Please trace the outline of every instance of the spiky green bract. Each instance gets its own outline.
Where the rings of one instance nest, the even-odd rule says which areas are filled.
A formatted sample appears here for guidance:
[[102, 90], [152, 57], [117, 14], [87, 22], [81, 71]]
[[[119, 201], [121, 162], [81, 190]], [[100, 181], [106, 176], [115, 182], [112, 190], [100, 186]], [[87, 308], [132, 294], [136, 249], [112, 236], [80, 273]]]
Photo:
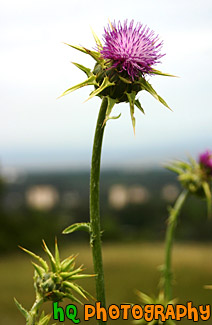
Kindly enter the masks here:
[[91, 277], [95, 275], [85, 274], [80, 274], [83, 270], [82, 265], [75, 269], [75, 262], [76, 256], [71, 256], [61, 261], [57, 241], [55, 239], [55, 253], [53, 255], [44, 241], [43, 242], [43, 248], [49, 260], [49, 263], [39, 256], [24, 248], [20, 247], [20, 248], [36, 260], [39, 264], [32, 262], [34, 269], [34, 285], [36, 296], [35, 302], [30, 310], [28, 312], [15, 298], [15, 302], [18, 308], [25, 318], [27, 325], [47, 325], [51, 317], [50, 315], [45, 315], [42, 313], [39, 317], [39, 311], [42, 304], [47, 301], [59, 302], [68, 297], [73, 302], [82, 303], [80, 299], [83, 298], [87, 300], [87, 296], [92, 297], [89, 293], [76, 283], [75, 280]]
[[[170, 109], [167, 103], [160, 97], [147, 80], [145, 74], [139, 73], [133, 80], [125, 70], [121, 71], [114, 67], [111, 61], [104, 58], [101, 53], [102, 45], [96, 34], [92, 31], [97, 47], [98, 51], [92, 51], [80, 46], [67, 45], [75, 49], [91, 56], [96, 62], [93, 71], [92, 70], [77, 63], [72, 63], [77, 67], [84, 72], [87, 76], [86, 80], [66, 90], [60, 97], [68, 94], [73, 91], [88, 85], [94, 85], [94, 90], [90, 94], [87, 100], [97, 96], [101, 98], [107, 97], [108, 105], [105, 123], [112, 118], [118, 118], [120, 115], [116, 117], [110, 117], [114, 105], [122, 102], [126, 102], [130, 104], [130, 112], [134, 133], [135, 131], [135, 127], [134, 106], [138, 107], [141, 112], [145, 113], [139, 101], [136, 97], [140, 91], [144, 90], [150, 93], [151, 95], [165, 106]], [[163, 73], [158, 70], [151, 69], [151, 75], [173, 76], [169, 74]]]
[[[136, 293], [141, 304], [142, 305], [144, 306], [148, 304], [149, 305], [162, 305], [164, 308], [164, 312], [169, 304], [175, 305], [176, 303], [176, 299], [174, 299], [170, 301], [166, 301], [165, 297], [164, 296], [164, 292], [162, 291], [160, 291], [158, 296], [155, 297], [149, 296], [146, 294], [137, 290]], [[163, 325], [161, 324], [168, 325], [176, 325], [176, 323], [171, 319], [166, 320], [165, 322], [161, 321], [161, 319], [157, 320], [153, 320], [150, 322], [145, 321], [144, 317], [140, 320], [136, 320], [132, 322], [135, 324], [140, 325], [146, 325], [144, 324], [153, 325]]]
[[54, 256], [48, 248], [45, 242], [43, 240], [43, 248], [48, 257], [50, 262], [50, 267], [48, 264], [48, 270], [45, 270], [42, 266], [32, 263], [36, 272], [34, 277], [36, 290], [42, 297], [45, 301], [49, 300], [54, 301], [60, 301], [65, 297], [69, 298], [75, 302], [80, 302], [78, 298], [74, 296], [76, 293], [87, 300], [86, 294], [90, 295], [77, 284], [73, 281], [78, 278], [82, 278], [91, 277], [94, 275], [80, 274], [83, 270], [82, 266], [75, 269], [75, 257], [71, 256], [60, 262], [59, 249], [58, 251], [57, 241], [55, 241], [55, 252]]
[[190, 194], [192, 194], [204, 199], [206, 199], [207, 202], [208, 216], [212, 217], [212, 205], [211, 188], [211, 184], [212, 178], [205, 170], [200, 163], [197, 163], [194, 159], [190, 157], [189, 162], [177, 161], [172, 162], [171, 164], [166, 166], [166, 168], [174, 172], [178, 175], [178, 179], [184, 188], [188, 190]]

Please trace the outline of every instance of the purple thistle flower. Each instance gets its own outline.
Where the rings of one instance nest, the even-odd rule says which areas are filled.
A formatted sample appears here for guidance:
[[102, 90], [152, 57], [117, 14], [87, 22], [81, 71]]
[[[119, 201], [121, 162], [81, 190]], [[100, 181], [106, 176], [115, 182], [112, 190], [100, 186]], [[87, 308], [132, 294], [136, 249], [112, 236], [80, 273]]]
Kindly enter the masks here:
[[104, 45], [100, 51], [104, 59], [108, 59], [108, 61], [112, 63], [112, 67], [117, 68], [119, 72], [126, 71], [129, 77], [133, 80], [140, 75], [147, 74], [151, 74], [152, 70], [152, 65], [159, 63], [160, 58], [166, 54], [159, 54], [161, 49], [163, 42], [158, 43], [159, 37], [155, 35], [153, 31], [139, 23], [133, 28], [134, 21], [132, 20], [128, 27], [127, 20], [125, 20], [123, 27], [119, 21], [116, 27], [115, 22], [105, 30], [105, 35], [103, 36], [105, 41]]
[[212, 151], [206, 150], [208, 151], [206, 151], [199, 156], [199, 162], [202, 166], [204, 168], [207, 170], [208, 174], [212, 176]]

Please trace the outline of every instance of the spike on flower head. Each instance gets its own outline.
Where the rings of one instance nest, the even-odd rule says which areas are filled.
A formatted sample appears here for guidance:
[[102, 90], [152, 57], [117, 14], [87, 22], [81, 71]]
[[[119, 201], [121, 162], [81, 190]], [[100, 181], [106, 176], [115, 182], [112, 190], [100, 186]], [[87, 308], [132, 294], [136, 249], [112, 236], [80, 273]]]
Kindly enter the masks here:
[[204, 168], [206, 170], [207, 174], [211, 175], [212, 177], [212, 151], [207, 150], [207, 151], [203, 152], [205, 153], [200, 154], [199, 158], [199, 162], [203, 169]]
[[109, 25], [105, 32], [104, 39], [105, 43], [100, 51], [104, 59], [111, 61], [113, 67], [117, 68], [121, 72], [126, 71], [129, 77], [133, 80], [137, 77], [146, 74], [150, 74], [152, 70], [152, 66], [159, 62], [159, 59], [165, 55], [160, 53], [163, 43], [159, 41], [159, 37], [154, 34], [148, 27], [138, 23], [134, 26], [134, 22], [133, 20], [128, 24], [126, 19], [122, 27], [120, 20], [116, 26], [115, 22]]

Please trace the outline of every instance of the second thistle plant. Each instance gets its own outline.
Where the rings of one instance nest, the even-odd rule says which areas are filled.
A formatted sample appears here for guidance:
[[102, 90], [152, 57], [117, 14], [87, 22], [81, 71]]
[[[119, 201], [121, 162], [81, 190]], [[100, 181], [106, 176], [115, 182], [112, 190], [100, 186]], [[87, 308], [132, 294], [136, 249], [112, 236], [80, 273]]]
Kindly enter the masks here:
[[173, 208], [170, 209], [170, 214], [168, 220], [165, 243], [166, 249], [164, 272], [164, 286], [165, 296], [169, 301], [172, 297], [172, 273], [171, 269], [172, 249], [175, 232], [177, 221], [178, 216], [183, 206], [188, 195], [194, 195], [201, 198], [206, 200], [207, 204], [208, 216], [211, 217], [211, 202], [212, 204], [211, 194], [212, 168], [212, 154], [210, 151], [206, 151], [199, 156], [199, 160], [197, 161], [191, 158], [190, 157], [189, 162], [175, 161], [171, 165], [167, 166], [168, 169], [178, 174], [178, 179], [184, 189], [178, 198]]

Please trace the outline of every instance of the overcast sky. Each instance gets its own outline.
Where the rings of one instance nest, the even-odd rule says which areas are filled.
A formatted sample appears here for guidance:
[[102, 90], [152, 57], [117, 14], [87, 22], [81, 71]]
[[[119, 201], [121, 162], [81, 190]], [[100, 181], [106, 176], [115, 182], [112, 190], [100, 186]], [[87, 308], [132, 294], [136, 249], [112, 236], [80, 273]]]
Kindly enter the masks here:
[[173, 112], [168, 110], [147, 93], [141, 92], [139, 98], [146, 112], [145, 116], [136, 110], [136, 136], [133, 136], [128, 103], [117, 105], [114, 110], [114, 114], [122, 113], [120, 120], [109, 121], [105, 130], [103, 162], [106, 166], [123, 164], [123, 162], [136, 164], [159, 163], [168, 159], [185, 157], [189, 153], [195, 155], [207, 148], [212, 148], [212, 109], [211, 105], [212, 45], [212, 2], [208, 0], [149, 0], [117, 1], [71, 0], [1, 0], [0, 21], [1, 30], [0, 35], [0, 91], [1, 95], [0, 114], [0, 162], [1, 166], [30, 167], [48, 167], [89, 166], [94, 129], [101, 99], [95, 98], [83, 104], [92, 88], [86, 87], [60, 99], [55, 99], [66, 89], [85, 79], [85, 75], [69, 62], [74, 61], [92, 68], [95, 62], [85, 55], [63, 44], [65, 42], [86, 47], [92, 49], [95, 45], [90, 29], [91, 26], [100, 38], [108, 21], [131, 19], [148, 25], [164, 42], [163, 50], [166, 54], [156, 68], [181, 77], [175, 78], [152, 76], [150, 82], [160, 95], [167, 101]]

